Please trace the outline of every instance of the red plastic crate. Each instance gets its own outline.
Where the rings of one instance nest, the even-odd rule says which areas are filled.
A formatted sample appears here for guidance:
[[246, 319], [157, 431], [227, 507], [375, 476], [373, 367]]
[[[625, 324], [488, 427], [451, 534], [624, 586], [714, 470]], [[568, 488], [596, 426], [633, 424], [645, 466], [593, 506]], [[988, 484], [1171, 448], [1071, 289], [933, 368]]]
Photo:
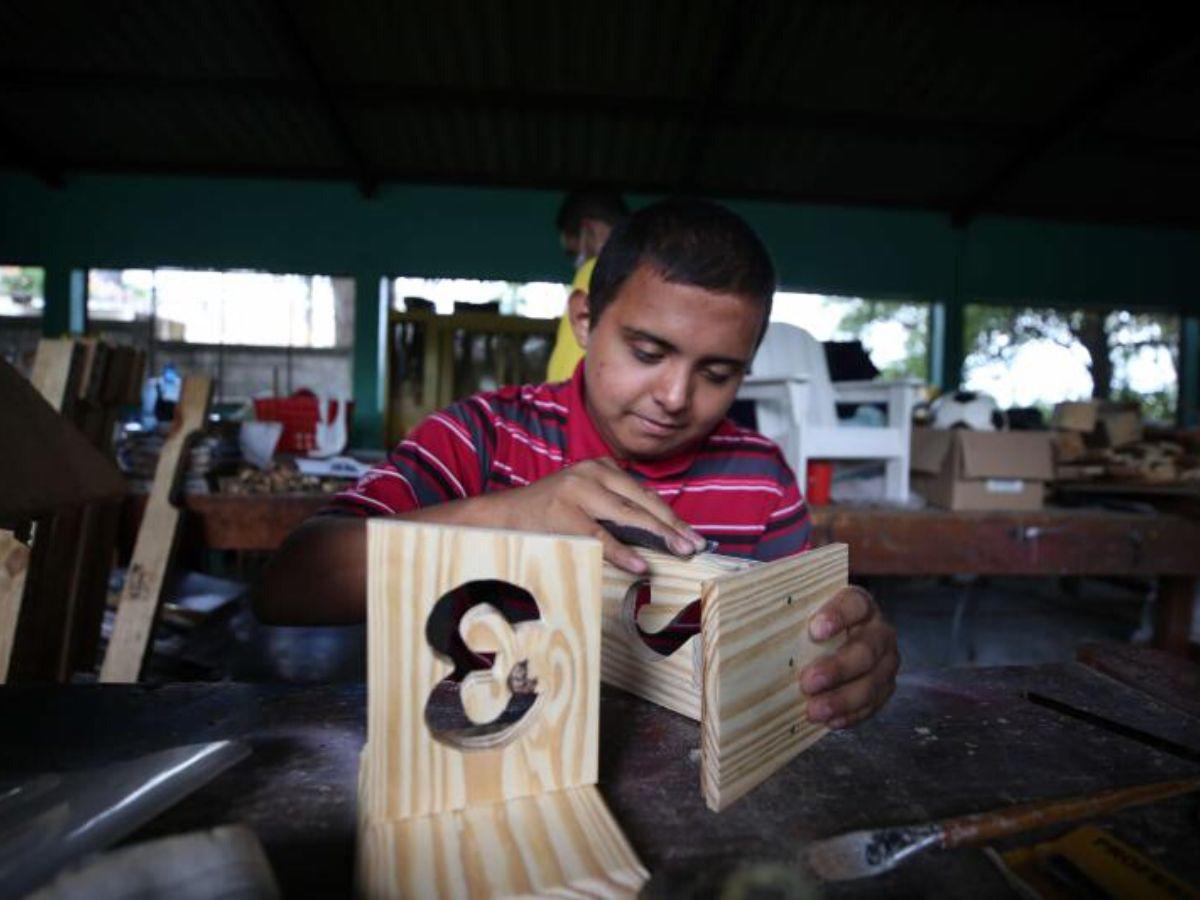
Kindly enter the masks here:
[[[255, 417], [261, 421], [276, 421], [283, 424], [283, 430], [275, 452], [305, 454], [316, 447], [316, 427], [318, 423], [318, 399], [311, 390], [301, 389], [288, 398], [254, 398]], [[329, 400], [325, 422], [332, 422], [337, 414], [339, 404], [337, 400]], [[353, 413], [354, 401], [347, 401], [347, 425], [349, 429]]]

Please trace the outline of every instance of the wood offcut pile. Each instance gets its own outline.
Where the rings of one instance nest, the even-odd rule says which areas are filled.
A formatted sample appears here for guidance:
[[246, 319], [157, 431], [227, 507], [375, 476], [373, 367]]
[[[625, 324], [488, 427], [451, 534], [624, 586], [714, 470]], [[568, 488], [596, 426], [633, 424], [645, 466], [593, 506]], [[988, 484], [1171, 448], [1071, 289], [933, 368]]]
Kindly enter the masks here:
[[236, 474], [218, 479], [220, 493], [235, 495], [260, 495], [306, 493], [311, 494], [331, 494], [347, 488], [347, 480], [343, 478], [329, 478], [302, 474], [291, 462], [276, 462], [266, 472], [244, 464]]
[[1173, 434], [1157, 436], [1147, 430], [1136, 407], [1125, 406], [1090, 401], [1057, 404], [1053, 418], [1056, 480], [1063, 482], [1096, 482], [1163, 486], [1200, 487], [1200, 449], [1194, 436]]

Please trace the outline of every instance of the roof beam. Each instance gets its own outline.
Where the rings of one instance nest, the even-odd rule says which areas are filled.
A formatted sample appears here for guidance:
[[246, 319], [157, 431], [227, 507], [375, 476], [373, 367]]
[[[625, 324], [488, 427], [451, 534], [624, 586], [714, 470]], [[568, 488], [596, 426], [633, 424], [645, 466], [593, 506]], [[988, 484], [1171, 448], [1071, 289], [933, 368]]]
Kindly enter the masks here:
[[[698, 104], [694, 99], [659, 96], [608, 95], [531, 89], [476, 88], [378, 83], [326, 84], [341, 108], [377, 110], [405, 109], [510, 112], [556, 115], [583, 113], [655, 120], [696, 118]], [[711, 109], [710, 123], [735, 126], [769, 123], [781, 133], [810, 133], [860, 139], [1005, 146], [1015, 149], [1029, 138], [1027, 132], [1009, 125], [965, 119], [809, 108], [771, 103], [724, 102]], [[149, 75], [133, 72], [44, 71], [0, 66], [0, 86], [31, 91], [81, 91], [178, 96], [182, 94], [220, 99], [234, 96], [316, 103], [311, 87], [298, 81], [271, 77], [209, 77]], [[1190, 163], [1200, 156], [1200, 140], [1147, 137], [1103, 130], [1090, 136], [1089, 147], [1123, 156]]]
[[[168, 176], [332, 181], [345, 177], [340, 169], [251, 165], [183, 165], [159, 162], [131, 162], [111, 159], [63, 159], [64, 170], [72, 172], [109, 175]], [[703, 186], [706, 194], [719, 197], [925, 212], [945, 215], [946, 206], [905, 199], [884, 199], [837, 191], [747, 188], [728, 182], [714, 182]], [[575, 182], [568, 177], [517, 175], [499, 175], [493, 171], [470, 169], [418, 169], [386, 170], [379, 172], [381, 183], [499, 187], [559, 191], [570, 188]], [[1196, 228], [1200, 227], [1200, 210], [1189, 209], [1183, 212], [1110, 212], [1082, 211], [1068, 206], [1008, 209], [1004, 214], [1056, 221]], [[667, 194], [678, 190], [677, 182], [654, 179], [631, 181], [602, 180], [590, 182], [596, 186], [649, 194]]]
[[713, 127], [721, 109], [722, 97], [732, 74], [740, 64], [746, 43], [744, 33], [744, 14], [738, 0], [727, 0], [724, 8], [722, 39], [706, 86], [696, 106], [688, 136], [679, 163], [681, 173], [678, 182], [678, 191], [685, 192], [695, 191], [712, 139]]
[[340, 103], [327, 81], [311, 48], [301, 31], [285, 0], [276, 0], [273, 6], [284, 37], [312, 94], [322, 108], [336, 140], [340, 146], [351, 174], [364, 198], [372, 198], [378, 190], [379, 180], [373, 172], [355, 139]]
[[1200, 42], [1195, 30], [1176, 22], [1176, 27], [1158, 32], [1091, 82], [1083, 86], [1049, 121], [1029, 132], [1010, 156], [976, 187], [969, 192], [953, 211], [951, 219], [955, 227], [964, 227], [993, 201], [998, 193], [1057, 148], [1101, 118], [1120, 101], [1141, 87], [1154, 74], [1195, 51]]
[[8, 160], [12, 166], [29, 173], [48, 187], [55, 189], [63, 187], [64, 179], [61, 169], [50, 161], [46, 154], [38, 152], [10, 127], [4, 119], [0, 117], [0, 160]]

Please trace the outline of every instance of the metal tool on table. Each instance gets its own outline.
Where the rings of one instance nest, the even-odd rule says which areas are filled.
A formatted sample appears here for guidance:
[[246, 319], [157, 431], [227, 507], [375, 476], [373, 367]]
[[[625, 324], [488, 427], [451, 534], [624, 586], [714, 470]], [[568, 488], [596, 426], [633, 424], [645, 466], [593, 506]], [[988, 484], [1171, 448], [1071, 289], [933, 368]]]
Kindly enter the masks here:
[[[677, 556], [682, 555], [675, 552], [659, 534], [637, 526], [626, 525], [605, 519], [600, 519], [596, 521], [617, 540], [628, 545], [662, 552]], [[710, 539], [702, 552], [715, 552], [719, 543]]]
[[1200, 777], [1180, 780], [1153, 783], [1003, 808], [934, 822], [856, 831], [812, 843], [805, 851], [807, 862], [815, 874], [826, 881], [840, 881], [873, 876], [890, 870], [905, 860], [931, 848], [947, 849], [976, 844], [1052, 824], [1070, 821], [1169, 798], [1200, 789]]
[[241, 741], [223, 740], [171, 748], [95, 768], [45, 774], [15, 779], [0, 778], [0, 900], [24, 897], [69, 863], [117, 842], [248, 755], [251, 749]]

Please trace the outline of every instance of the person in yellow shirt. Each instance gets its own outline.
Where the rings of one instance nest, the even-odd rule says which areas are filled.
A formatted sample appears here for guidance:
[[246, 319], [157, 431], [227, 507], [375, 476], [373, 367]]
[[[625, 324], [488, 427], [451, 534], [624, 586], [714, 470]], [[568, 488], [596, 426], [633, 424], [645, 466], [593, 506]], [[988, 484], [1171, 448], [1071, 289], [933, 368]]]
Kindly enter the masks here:
[[569, 193], [564, 199], [555, 218], [562, 248], [574, 261], [577, 268], [567, 309], [561, 319], [547, 369], [547, 382], [565, 381], [570, 378], [584, 353], [574, 336], [569, 319], [569, 308], [572, 303], [586, 303], [591, 275], [597, 258], [614, 227], [627, 217], [628, 209], [621, 195], [613, 191], [597, 190], [579, 190]]

